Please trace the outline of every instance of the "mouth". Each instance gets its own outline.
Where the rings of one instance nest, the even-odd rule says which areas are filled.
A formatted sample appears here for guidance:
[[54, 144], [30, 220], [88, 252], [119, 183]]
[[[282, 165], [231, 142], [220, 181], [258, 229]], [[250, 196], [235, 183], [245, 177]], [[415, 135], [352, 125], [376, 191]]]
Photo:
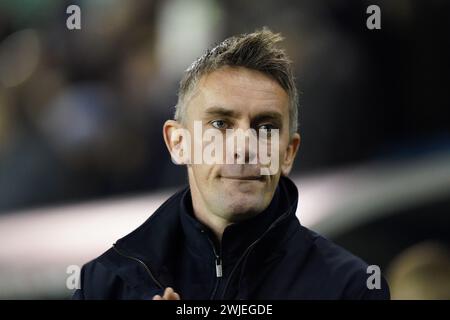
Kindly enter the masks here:
[[262, 176], [222, 176], [219, 178], [224, 179], [241, 181], [263, 181], [264, 179], [264, 177]]
[[219, 174], [218, 175], [220, 179], [222, 179], [237, 182], [260, 182], [265, 180], [266, 176], [262, 175], [260, 171], [260, 167], [257, 165], [247, 165], [236, 164], [232, 165], [226, 165], [222, 166]]

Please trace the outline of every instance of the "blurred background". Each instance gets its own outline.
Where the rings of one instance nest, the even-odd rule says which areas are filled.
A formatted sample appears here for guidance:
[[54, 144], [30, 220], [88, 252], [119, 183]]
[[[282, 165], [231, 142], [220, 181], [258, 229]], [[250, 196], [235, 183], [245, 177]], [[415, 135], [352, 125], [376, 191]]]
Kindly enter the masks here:
[[[319, 1], [129, 0], [56, 1], [52, 0], [1, 0], [0, 5], [0, 299], [66, 299], [73, 293], [67, 282], [71, 265], [81, 265], [108, 249], [114, 241], [137, 227], [172, 193], [187, 183], [185, 169], [174, 165], [163, 144], [162, 123], [173, 116], [178, 83], [185, 68], [208, 47], [231, 35], [252, 31], [265, 26], [285, 36], [284, 46], [294, 63], [298, 88], [301, 92], [299, 117], [302, 145], [291, 176], [299, 188], [300, 198], [298, 217], [303, 224], [321, 233], [372, 264], [378, 264], [390, 283], [393, 299], [450, 299], [450, 50], [450, 2], [442, 0], [354, 1], [323, 0]], [[81, 9], [81, 30], [68, 30], [66, 7], [76, 3]], [[366, 7], [376, 3], [381, 9], [381, 30], [368, 30]]]

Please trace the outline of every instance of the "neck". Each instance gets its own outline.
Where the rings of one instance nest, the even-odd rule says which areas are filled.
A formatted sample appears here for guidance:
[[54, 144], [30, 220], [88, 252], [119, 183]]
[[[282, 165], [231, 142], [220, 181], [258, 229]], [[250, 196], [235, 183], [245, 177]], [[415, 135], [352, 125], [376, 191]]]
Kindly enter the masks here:
[[231, 224], [231, 222], [224, 219], [215, 215], [204, 210], [205, 206], [197, 201], [195, 201], [193, 196], [192, 200], [193, 204], [193, 211], [196, 218], [203, 224], [210, 228], [216, 237], [219, 242], [221, 242], [224, 231], [227, 226]]
[[219, 242], [221, 242], [225, 228], [229, 225], [233, 223], [211, 212], [208, 206], [204, 201], [198, 188], [193, 177], [189, 177], [190, 186], [193, 212], [194, 215], [197, 219], [199, 221], [210, 229], [214, 234]]

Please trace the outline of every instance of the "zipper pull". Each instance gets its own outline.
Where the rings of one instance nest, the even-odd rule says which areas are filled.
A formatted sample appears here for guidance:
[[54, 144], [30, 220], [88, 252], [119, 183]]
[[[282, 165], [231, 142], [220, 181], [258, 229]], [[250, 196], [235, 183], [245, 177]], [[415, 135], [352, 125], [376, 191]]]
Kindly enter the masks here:
[[216, 258], [216, 276], [217, 278], [221, 278], [222, 276], [222, 260], [221, 262], [220, 258]]

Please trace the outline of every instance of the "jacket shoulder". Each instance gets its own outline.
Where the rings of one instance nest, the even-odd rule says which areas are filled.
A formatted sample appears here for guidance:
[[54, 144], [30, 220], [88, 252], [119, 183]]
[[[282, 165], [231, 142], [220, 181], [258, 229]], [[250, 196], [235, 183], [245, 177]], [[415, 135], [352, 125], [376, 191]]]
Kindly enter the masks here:
[[[161, 293], [159, 287], [153, 283], [143, 265], [146, 257], [151, 257], [153, 261], [170, 251], [171, 242], [166, 240], [173, 238], [172, 236], [178, 234], [178, 214], [176, 210], [178, 199], [186, 190], [186, 188], [177, 192], [164, 202], [147, 220], [134, 230], [117, 241], [114, 246], [95, 259], [85, 264], [81, 269], [80, 282], [80, 288], [74, 292], [73, 299], [150, 299], [153, 295]], [[155, 248], [154, 243], [160, 244]]]
[[315, 270], [319, 270], [324, 281], [328, 283], [327, 285], [341, 292], [341, 299], [390, 299], [389, 287], [378, 266], [371, 266], [363, 260], [337, 244], [313, 231], [302, 226], [307, 237], [311, 243], [311, 249], [309, 257], [309, 263]]
[[72, 298], [77, 300], [104, 299], [114, 299], [116, 291], [124, 286], [122, 279], [114, 272], [109, 268], [105, 266], [104, 261], [106, 255], [109, 255], [112, 249], [110, 249], [100, 256], [83, 265], [80, 276], [80, 288], [76, 290]]

